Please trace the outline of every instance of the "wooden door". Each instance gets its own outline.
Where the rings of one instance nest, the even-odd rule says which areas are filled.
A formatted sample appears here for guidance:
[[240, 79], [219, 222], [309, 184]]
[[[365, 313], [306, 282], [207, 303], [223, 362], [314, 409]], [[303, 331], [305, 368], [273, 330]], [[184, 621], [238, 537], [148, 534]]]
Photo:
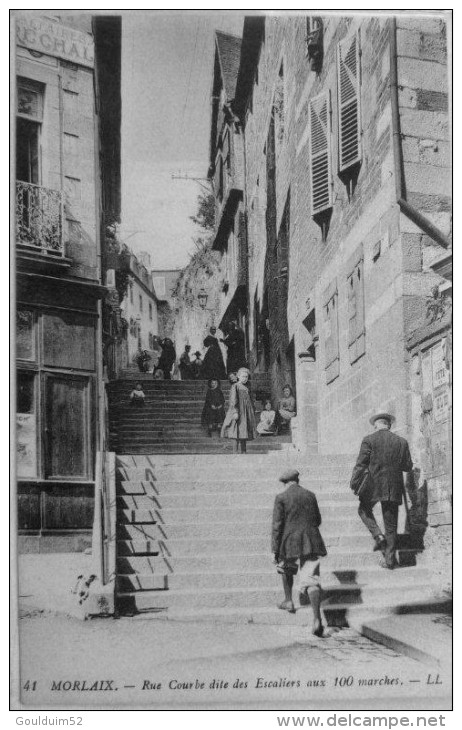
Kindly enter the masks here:
[[68, 375], [47, 375], [45, 384], [46, 394], [46, 477], [51, 478], [82, 479], [91, 479], [90, 469], [91, 459], [91, 438], [92, 420], [90, 416], [90, 383], [88, 378]]

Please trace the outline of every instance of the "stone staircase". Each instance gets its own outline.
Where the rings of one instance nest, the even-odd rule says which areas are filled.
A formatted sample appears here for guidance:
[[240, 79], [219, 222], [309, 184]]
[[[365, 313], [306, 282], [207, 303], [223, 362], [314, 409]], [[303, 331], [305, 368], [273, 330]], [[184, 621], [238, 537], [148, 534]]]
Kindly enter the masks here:
[[[109, 407], [110, 449], [119, 453], [142, 454], [163, 454], [232, 453], [232, 442], [227, 439], [220, 439], [215, 432], [211, 439], [201, 427], [201, 415], [208, 383], [202, 380], [194, 381], [154, 381], [152, 375], [127, 370], [119, 380], [109, 383], [107, 387]], [[290, 435], [260, 437], [248, 443], [248, 453], [262, 453], [283, 448], [284, 443], [290, 442]], [[257, 420], [263, 405], [260, 398], [270, 393], [268, 374], [255, 374], [252, 378], [252, 391], [257, 404]], [[129, 396], [136, 383], [141, 381], [146, 398], [144, 407], [137, 408], [130, 405]], [[230, 386], [227, 381], [222, 381], [221, 385], [227, 404]]]
[[396, 611], [404, 604], [424, 599], [432, 595], [428, 571], [418, 566], [418, 553], [401, 535], [398, 556], [401, 567], [391, 572], [378, 567], [378, 555], [372, 551], [372, 541], [357, 514], [357, 501], [348, 488], [353, 460], [351, 456], [301, 456], [287, 450], [263, 454], [229, 455], [120, 454], [117, 458], [117, 603], [120, 614], [154, 612], [161, 617], [272, 623], [310, 623], [312, 613], [304, 608], [291, 615], [277, 609], [276, 604], [283, 598], [280, 578], [271, 562], [270, 543], [271, 517], [275, 494], [284, 487], [276, 480], [281, 470], [292, 464], [300, 470], [302, 485], [313, 490], [317, 495], [323, 520], [321, 530], [329, 552], [322, 565], [323, 607], [326, 621], [331, 625], [356, 625], [362, 617]]

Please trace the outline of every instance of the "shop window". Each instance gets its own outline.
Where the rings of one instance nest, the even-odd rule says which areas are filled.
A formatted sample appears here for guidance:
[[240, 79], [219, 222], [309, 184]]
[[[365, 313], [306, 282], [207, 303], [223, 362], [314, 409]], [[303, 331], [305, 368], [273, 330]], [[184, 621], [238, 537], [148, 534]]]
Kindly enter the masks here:
[[93, 370], [95, 366], [95, 330], [93, 318], [74, 312], [47, 313], [43, 317], [43, 350], [44, 364], [48, 366], [88, 370]]
[[35, 334], [35, 316], [33, 311], [22, 309], [18, 309], [16, 313], [16, 357], [21, 360], [32, 361], [36, 359]]
[[310, 178], [311, 200], [311, 211], [313, 217], [323, 213], [331, 208], [333, 204], [332, 187], [331, 156], [331, 122], [330, 95], [328, 91], [315, 97], [310, 101], [309, 108], [310, 130]]
[[35, 477], [37, 474], [37, 425], [35, 395], [36, 374], [31, 372], [18, 371], [17, 376], [16, 417], [16, 451], [17, 473], [18, 477], [23, 478]]
[[342, 173], [361, 162], [361, 129], [360, 106], [360, 54], [359, 33], [355, 34], [339, 42], [337, 49], [337, 76], [339, 123], [338, 129], [339, 141], [339, 172]]
[[348, 298], [348, 317], [349, 321], [348, 330], [348, 344], [350, 363], [353, 363], [361, 357], [365, 352], [365, 327], [364, 304], [363, 260], [361, 257], [357, 262], [353, 269], [348, 276], [347, 282]]
[[324, 303], [323, 308], [323, 326], [325, 357], [325, 363], [326, 383], [329, 383], [339, 376], [339, 347], [338, 324], [338, 296], [336, 279], [325, 291], [323, 299]]

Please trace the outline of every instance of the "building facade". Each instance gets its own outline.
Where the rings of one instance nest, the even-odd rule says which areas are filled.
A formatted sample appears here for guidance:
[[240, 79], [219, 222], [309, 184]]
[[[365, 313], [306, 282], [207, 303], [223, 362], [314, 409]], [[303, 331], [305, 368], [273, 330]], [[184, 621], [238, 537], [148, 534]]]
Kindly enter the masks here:
[[297, 415], [293, 437], [299, 447], [325, 452], [354, 452], [369, 427], [368, 420], [374, 409], [387, 409], [396, 415], [398, 432], [409, 436], [412, 427], [407, 338], [421, 323], [430, 290], [442, 280], [431, 268], [432, 259], [450, 244], [450, 171], [448, 125], [448, 85], [446, 55], [446, 25], [443, 17], [332, 17], [253, 17], [245, 20], [234, 108], [244, 127], [245, 169], [245, 211], [247, 215], [249, 332], [253, 368], [270, 370], [275, 398], [286, 381], [297, 388]]
[[119, 256], [119, 271], [124, 272], [128, 278], [127, 291], [121, 303], [121, 313], [124, 323], [125, 354], [123, 358], [122, 366], [133, 365], [139, 350], [146, 350], [151, 351], [156, 349], [155, 344], [159, 335], [158, 312], [158, 304], [153, 285], [150, 259], [148, 254], [144, 254], [143, 261], [129, 250]]
[[[98, 123], [98, 87], [103, 81], [95, 57], [95, 27], [90, 16], [43, 16], [20, 14], [16, 15], [16, 213], [15, 246], [17, 269], [17, 432], [18, 524], [23, 549], [63, 550], [80, 548], [88, 543], [93, 517], [94, 469], [96, 451], [104, 446], [105, 431], [102, 368], [102, 299], [105, 294], [101, 255], [104, 155], [100, 158], [101, 130]], [[120, 22], [113, 52], [112, 75], [117, 75], [117, 54], [120, 43]]]
[[369, 417], [380, 409], [396, 415], [395, 430], [410, 441], [415, 468], [409, 494], [408, 527], [426, 548], [425, 560], [439, 576], [441, 588], [449, 586], [452, 518], [451, 453], [452, 394], [451, 325], [452, 252], [447, 15], [432, 15], [368, 16], [257, 16], [245, 18], [237, 80], [231, 110], [242, 126], [245, 164], [243, 206], [246, 225], [247, 269], [246, 276], [249, 361], [253, 371], [270, 371], [275, 402], [286, 382], [296, 391], [297, 417], [292, 420], [292, 439], [297, 449], [314, 453], [357, 453], [361, 438], [370, 431]]
[[247, 278], [247, 245], [244, 200], [244, 151], [242, 126], [233, 108], [241, 51], [241, 39], [235, 36], [216, 31], [211, 112], [211, 127], [208, 176], [211, 181], [215, 202], [215, 226], [212, 248], [221, 254], [221, 278], [218, 283], [219, 299], [217, 324], [225, 332], [230, 321], [236, 321], [246, 334], [247, 342], [248, 328]]

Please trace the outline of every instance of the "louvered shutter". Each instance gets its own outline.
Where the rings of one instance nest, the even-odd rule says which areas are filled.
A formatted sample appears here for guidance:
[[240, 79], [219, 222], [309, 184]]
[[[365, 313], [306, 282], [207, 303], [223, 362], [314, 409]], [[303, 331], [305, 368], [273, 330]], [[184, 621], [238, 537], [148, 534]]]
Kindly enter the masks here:
[[326, 290], [323, 297], [324, 304], [323, 309], [323, 322], [324, 330], [323, 335], [324, 343], [326, 383], [330, 383], [338, 376], [340, 371], [339, 364], [339, 346], [338, 323], [338, 300], [337, 283], [335, 279]]
[[365, 330], [364, 305], [363, 257], [356, 264], [347, 279], [348, 295], [348, 316], [349, 320], [348, 335], [348, 344], [350, 363], [353, 363], [363, 355], [365, 351]]
[[330, 92], [325, 92], [311, 100], [309, 113], [310, 121], [310, 165], [311, 187], [311, 211], [314, 215], [332, 207], [331, 160], [331, 133], [330, 110]]
[[360, 60], [359, 33], [355, 34], [338, 43], [337, 66], [338, 100], [339, 114], [339, 172], [344, 171], [361, 160], [361, 130], [360, 107]]

